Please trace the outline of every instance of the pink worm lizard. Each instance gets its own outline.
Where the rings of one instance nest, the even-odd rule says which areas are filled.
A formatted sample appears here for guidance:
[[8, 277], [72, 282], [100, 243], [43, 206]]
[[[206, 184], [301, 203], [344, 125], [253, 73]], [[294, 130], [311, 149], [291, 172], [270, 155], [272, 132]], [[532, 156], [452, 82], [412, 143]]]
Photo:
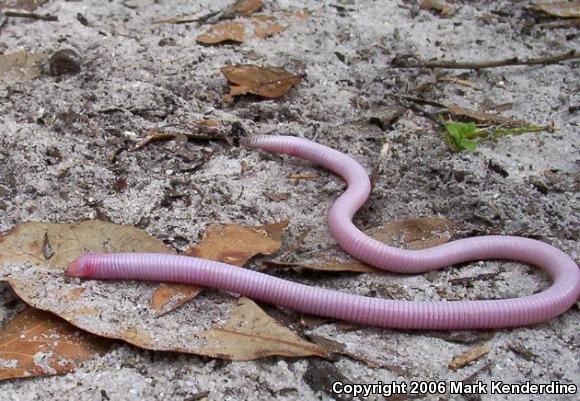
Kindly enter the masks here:
[[257, 136], [243, 139], [242, 145], [271, 152], [292, 155], [325, 167], [343, 177], [349, 186], [330, 208], [328, 220], [330, 230], [341, 247], [356, 258], [378, 268], [399, 273], [418, 273], [464, 262], [485, 259], [502, 259], [518, 261], [538, 266], [547, 271], [553, 279], [552, 285], [542, 292], [515, 299], [437, 302], [422, 302], [379, 299], [308, 286], [219, 262], [191, 257], [162, 254], [140, 253], [85, 254], [73, 262], [67, 269], [67, 275], [95, 279], [131, 279], [188, 283], [231, 291], [258, 300], [310, 314], [340, 319], [367, 325], [409, 329], [469, 329], [500, 328], [528, 325], [552, 319], [568, 310], [580, 297], [580, 271], [574, 261], [563, 252], [543, 242], [515, 236], [485, 236], [462, 239], [424, 250], [405, 250], [391, 247], [369, 237], [356, 228], [352, 222], [352, 217], [368, 198], [371, 187], [368, 175], [360, 164], [341, 152], [307, 140], [289, 136]]

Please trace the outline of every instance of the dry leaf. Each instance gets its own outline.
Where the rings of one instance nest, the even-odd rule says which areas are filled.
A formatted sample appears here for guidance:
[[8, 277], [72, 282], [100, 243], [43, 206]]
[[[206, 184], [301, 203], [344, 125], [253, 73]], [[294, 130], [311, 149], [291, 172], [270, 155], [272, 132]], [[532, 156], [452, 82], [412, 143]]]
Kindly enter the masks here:
[[266, 15], [252, 17], [251, 22], [254, 27], [254, 34], [258, 37], [264, 39], [275, 35], [284, 31], [287, 27], [279, 23], [275, 17]]
[[450, 221], [444, 218], [432, 217], [434, 218], [415, 218], [396, 221], [388, 223], [383, 226], [364, 231], [369, 235], [377, 240], [390, 245], [404, 247], [408, 249], [417, 250], [433, 247], [445, 243], [451, 239], [454, 224]]
[[[282, 32], [288, 28], [288, 25], [283, 25], [280, 19], [274, 16], [264, 15], [257, 15], [250, 20], [250, 21], [254, 27], [254, 35], [259, 38], [265, 39], [278, 34]], [[303, 22], [309, 18], [309, 13], [305, 10], [301, 11], [293, 12], [286, 12], [281, 15], [287, 19], [296, 19]]]
[[[278, 17], [269, 15], [258, 15], [250, 18], [233, 21], [220, 22], [208, 26], [207, 30], [201, 35], [197, 37], [197, 42], [206, 45], [212, 45], [227, 42], [243, 43], [247, 38], [244, 25], [246, 21], [253, 29], [254, 36], [263, 39], [273, 36], [282, 32], [287, 29], [288, 25], [283, 24]], [[282, 17], [295, 19], [303, 21], [309, 17], [308, 11], [301, 11], [299, 12], [291, 12], [282, 14]]]
[[250, 258], [259, 254], [269, 255], [278, 250], [281, 245], [283, 232], [288, 225], [288, 219], [280, 222], [256, 227], [249, 227], [233, 224], [226, 225], [218, 224], [212, 224], [207, 228], [201, 241], [197, 244], [189, 248], [185, 253], [190, 256], [214, 260], [234, 265], [241, 266], [247, 262]]
[[433, 10], [441, 14], [441, 16], [448, 17], [453, 15], [456, 11], [452, 6], [444, 1], [440, 0], [422, 0], [420, 6], [421, 9], [426, 10]]
[[303, 78], [292, 74], [281, 68], [271, 67], [263, 67], [247, 64], [249, 65], [237, 65], [222, 67], [221, 71], [230, 83], [230, 93], [225, 96], [224, 100], [229, 101], [235, 96], [249, 93], [268, 98], [276, 98], [282, 96], [289, 91], [291, 87], [298, 84]]
[[[280, 222], [256, 227], [247, 227], [239, 225], [227, 225], [215, 224], [208, 226], [200, 243], [189, 248], [184, 254], [191, 256], [214, 260], [238, 266], [242, 266], [251, 258], [259, 254], [271, 254], [278, 250], [282, 243], [282, 234], [288, 224], [288, 220]], [[162, 284], [153, 294], [150, 304], [152, 309], [161, 313], [167, 313], [181, 306], [198, 295], [202, 291], [200, 287], [182, 284]]]
[[[148, 248], [152, 243], [160, 253], [167, 249], [161, 242], [147, 236], [145, 232], [136, 228], [101, 222], [87, 222], [76, 225], [66, 224], [25, 223], [0, 238], [0, 273], [5, 274], [15, 293], [26, 303], [34, 307], [52, 312], [85, 331], [104, 337], [119, 339], [147, 349], [182, 352], [233, 359], [252, 359], [272, 355], [300, 356], [326, 354], [322, 348], [302, 340], [282, 326], [271, 324], [257, 306], [248, 307], [249, 300], [238, 306], [238, 298], [213, 290], [206, 291], [193, 302], [189, 302], [169, 315], [160, 315], [149, 306], [158, 285], [154, 283], [123, 280], [99, 281], [74, 279], [64, 276], [65, 267], [77, 256], [87, 251], [126, 252], [153, 251]], [[274, 241], [286, 223], [260, 226], [256, 234]], [[54, 253], [49, 260], [44, 260], [43, 251], [46, 247], [45, 234]], [[275, 338], [266, 337], [261, 330], [262, 324], [268, 332], [275, 333]]]
[[559, 17], [572, 18], [576, 18], [580, 17], [580, 0], [576, 0], [574, 1], [566, 1], [546, 2], [536, 3], [532, 5], [533, 9], [540, 11], [552, 16]]
[[208, 343], [202, 353], [207, 354], [218, 352], [222, 358], [232, 360], [247, 360], [274, 355], [290, 356], [294, 357], [301, 356], [310, 356], [314, 355], [326, 357], [327, 353], [322, 347], [302, 339], [277, 322], [257, 306], [254, 302], [247, 298], [241, 298], [227, 323], [220, 327], [214, 327], [210, 330], [202, 334]]
[[449, 364], [448, 367], [453, 370], [459, 369], [477, 360], [488, 353], [491, 348], [488, 343], [475, 347], [459, 355], [455, 356]]
[[150, 308], [161, 313], [167, 313], [176, 309], [197, 296], [204, 288], [192, 285], [173, 283], [163, 283], [156, 289], [151, 298], [150, 304]]
[[93, 336], [78, 332], [76, 328], [49, 313], [29, 308], [21, 312], [4, 326], [0, 330], [0, 380], [28, 377], [64, 374], [75, 370], [79, 363], [92, 357], [97, 353], [103, 352], [107, 349], [106, 342]]
[[235, 42], [240, 43], [244, 42], [245, 36], [245, 31], [244, 26], [241, 22], [235, 21], [223, 21], [209, 26], [208, 30], [203, 34], [197, 37], [197, 42], [203, 44], [210, 45], [227, 42]]
[[40, 64], [46, 60], [44, 55], [28, 53], [22, 50], [22, 52], [18, 52], [0, 55], [0, 84], [7, 84], [20, 81], [33, 79], [41, 75], [41, 71]]
[[248, 16], [260, 10], [263, 6], [262, 0], [238, 0], [224, 11], [224, 14], [228, 15], [239, 16]]
[[[379, 241], [388, 245], [416, 250], [428, 248], [442, 244], [450, 240], [452, 235], [453, 223], [447, 219], [437, 218], [418, 218], [391, 222], [383, 226], [365, 230], [366, 234]], [[267, 267], [278, 268], [300, 267], [313, 270], [343, 272], [341, 271], [358, 272], [381, 272], [382, 270], [373, 267], [355, 259], [342, 251], [334, 252], [331, 248], [315, 253], [296, 262], [288, 262], [281, 260], [263, 262]]]
[[[95, 220], [74, 224], [63, 224], [36, 222], [27, 222], [0, 236], [0, 281], [4, 274], [8, 273], [6, 262], [28, 264], [45, 267], [60, 272], [72, 261], [83, 254], [89, 252], [134, 252], [173, 253], [173, 251], [162, 242], [150, 236], [143, 230], [130, 226], [120, 225]], [[51, 250], [52, 256], [47, 259], [46, 250], [48, 246]]]

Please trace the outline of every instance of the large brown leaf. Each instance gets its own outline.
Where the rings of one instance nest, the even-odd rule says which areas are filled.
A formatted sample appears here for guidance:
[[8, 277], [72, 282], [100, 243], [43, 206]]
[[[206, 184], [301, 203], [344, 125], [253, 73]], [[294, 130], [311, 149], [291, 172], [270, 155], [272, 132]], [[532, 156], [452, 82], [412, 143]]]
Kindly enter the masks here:
[[208, 342], [202, 351], [209, 353], [219, 352], [223, 358], [228, 359], [245, 360], [258, 358], [272, 355], [293, 356], [291, 357], [316, 355], [325, 357], [328, 353], [322, 347], [302, 339], [278, 323], [257, 306], [254, 302], [247, 298], [240, 298], [239, 302], [227, 323], [222, 326], [215, 327], [201, 334]]
[[[240, 360], [251, 359], [272, 355], [302, 356], [307, 355], [326, 355], [322, 348], [307, 342], [302, 343], [296, 340], [287, 329], [275, 325], [266, 326], [270, 332], [274, 332], [281, 342], [273, 344], [274, 339], [264, 338], [261, 332], [253, 332], [250, 327], [241, 323], [241, 316], [249, 322], [256, 321], [263, 322], [263, 313], [256, 305], [250, 314], [247, 309], [237, 312], [237, 307], [247, 307], [247, 303], [239, 306], [237, 298], [217, 291], [205, 291], [192, 302], [187, 303], [170, 314], [160, 314], [150, 308], [150, 301], [158, 286], [154, 283], [130, 281], [100, 281], [73, 279], [64, 276], [64, 268], [77, 256], [87, 251], [127, 252], [150, 251], [145, 244], [157, 242], [143, 231], [130, 227], [101, 222], [87, 222], [77, 225], [63, 224], [60, 230], [57, 224], [37, 223], [25, 223], [1, 237], [0, 246], [2, 253], [0, 273], [8, 280], [16, 294], [32, 307], [52, 312], [88, 332], [105, 337], [124, 340], [135, 345], [154, 350], [175, 351]], [[232, 327], [240, 327], [241, 333], [232, 337], [231, 332]], [[231, 338], [232, 344], [225, 342], [224, 336]], [[159, 246], [158, 251], [165, 251], [165, 247]], [[35, 225], [41, 228], [35, 232]], [[44, 239], [47, 232], [48, 242]]]
[[[278, 250], [282, 243], [283, 230], [288, 226], [288, 219], [280, 222], [256, 227], [249, 227], [233, 224], [226, 225], [214, 224], [208, 226], [200, 242], [186, 250], [185, 255], [214, 260], [238, 266], [242, 266], [250, 259], [258, 254], [269, 255]], [[189, 285], [172, 283], [162, 285], [153, 293], [150, 305], [152, 309], [161, 313], [167, 313], [181, 306], [198, 295], [201, 291], [200, 287]]]
[[[450, 240], [452, 233], [453, 223], [447, 219], [437, 218], [416, 218], [396, 221], [364, 231], [366, 234], [379, 241], [388, 245], [412, 249], [423, 249], [442, 244]], [[314, 270], [326, 271], [373, 272], [381, 272], [382, 270], [375, 268], [353, 258], [344, 252], [337, 251], [338, 247], [334, 249], [327, 249], [299, 259], [295, 261], [278, 260], [265, 262], [266, 267], [279, 268], [299, 267]]]
[[197, 37], [197, 42], [203, 44], [210, 45], [227, 42], [243, 43], [245, 39], [245, 31], [244, 24], [239, 21], [223, 21], [210, 26], [208, 28], [205, 32]]
[[238, 0], [233, 4], [226, 9], [224, 13], [229, 16], [248, 16], [260, 10], [263, 6], [263, 0]]
[[250, 22], [251, 22], [254, 28], [254, 32], [255, 36], [264, 39], [278, 34], [284, 31], [288, 27], [282, 23], [276, 17], [267, 15], [259, 15], [252, 18]]
[[230, 83], [230, 93], [225, 96], [224, 100], [229, 101], [235, 96], [241, 95], [249, 93], [268, 98], [275, 98], [280, 97], [287, 93], [293, 86], [298, 84], [303, 78], [292, 74], [281, 68], [271, 67], [263, 67], [248, 64], [246, 65], [237, 65], [222, 67], [221, 71]]
[[288, 225], [289, 220], [284, 220], [280, 222], [253, 227], [248, 227], [235, 224], [211, 224], [206, 230], [200, 243], [190, 247], [185, 253], [190, 256], [214, 260], [239, 266], [243, 265], [251, 258], [259, 254], [269, 255], [278, 250], [281, 245], [283, 232]]
[[0, 380], [38, 376], [56, 375], [74, 371], [80, 362], [90, 359], [96, 354], [107, 350], [107, 343], [103, 340], [91, 335], [80, 333], [75, 327], [53, 315], [49, 313], [33, 309], [28, 307], [0, 329]]
[[26, 222], [16, 227], [12, 230], [0, 236], [0, 280], [8, 271], [6, 262], [34, 265], [56, 270], [60, 272], [72, 261], [83, 254], [89, 252], [103, 253], [110, 252], [136, 252], [173, 253], [172, 249], [167, 246], [162, 242], [150, 236], [143, 230], [131, 226], [121, 225], [95, 220], [74, 224], [62, 224], [38, 222]]
[[307, 20], [310, 14], [306, 11], [299, 11], [297, 12], [288, 12], [277, 15], [258, 15], [248, 18], [231, 21], [224, 21], [209, 25], [203, 34], [199, 35], [196, 39], [198, 43], [206, 45], [211, 45], [230, 42], [241, 43], [248, 39], [247, 31], [253, 31], [253, 36], [263, 39], [279, 34], [288, 28], [290, 22], [298, 20], [301, 21]]

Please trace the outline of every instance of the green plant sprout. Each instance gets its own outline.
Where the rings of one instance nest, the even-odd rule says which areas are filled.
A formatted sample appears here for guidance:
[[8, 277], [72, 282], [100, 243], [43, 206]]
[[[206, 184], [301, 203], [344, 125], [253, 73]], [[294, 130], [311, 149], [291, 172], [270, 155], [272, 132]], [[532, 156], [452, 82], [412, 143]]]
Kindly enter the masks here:
[[528, 125], [514, 128], [489, 127], [478, 129], [474, 122], [443, 122], [444, 131], [443, 133], [447, 142], [451, 149], [458, 152], [464, 150], [471, 151], [475, 151], [479, 142], [494, 140], [501, 137], [512, 135], [518, 135], [532, 132], [549, 131], [554, 128], [547, 126]]

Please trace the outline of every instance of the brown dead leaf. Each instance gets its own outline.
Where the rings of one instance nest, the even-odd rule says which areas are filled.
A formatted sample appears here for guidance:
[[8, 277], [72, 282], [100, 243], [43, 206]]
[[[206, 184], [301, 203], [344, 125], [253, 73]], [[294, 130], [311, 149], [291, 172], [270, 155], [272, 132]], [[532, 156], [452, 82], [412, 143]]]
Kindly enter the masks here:
[[220, 327], [214, 327], [208, 331], [201, 334], [207, 341], [207, 345], [202, 353], [206, 354], [219, 352], [223, 358], [231, 360], [249, 360], [274, 355], [290, 356], [294, 357], [315, 355], [324, 357], [328, 355], [322, 347], [304, 340], [277, 322], [256, 305], [253, 301], [247, 298], [240, 298], [239, 303], [226, 324]]
[[453, 357], [452, 361], [448, 365], [449, 369], [457, 370], [477, 360], [487, 354], [491, 349], [490, 345], [486, 343], [479, 346], [473, 348], [463, 353]]
[[[303, 21], [309, 18], [309, 14], [306, 10], [297, 12], [290, 12], [279, 14], [279, 16], [269, 15], [258, 15], [248, 18], [244, 18], [231, 21], [219, 22], [208, 26], [205, 32], [197, 37], [197, 42], [206, 45], [211, 45], [229, 42], [243, 43], [248, 38], [246, 33], [253, 29], [253, 35], [261, 39], [265, 39], [278, 34], [287, 29], [289, 20], [294, 20]], [[245, 23], [249, 29], [245, 29]]]
[[[321, 347], [302, 340], [287, 329], [275, 324], [249, 300], [239, 305], [236, 297], [213, 290], [175, 310], [171, 315], [159, 314], [148, 306], [157, 287], [154, 283], [119, 280], [99, 281], [72, 279], [65, 276], [63, 272], [68, 263], [85, 251], [131, 252], [150, 251], [148, 243], [156, 244], [161, 252], [167, 249], [161, 242], [147, 236], [145, 232], [136, 228], [100, 222], [87, 222], [76, 225], [38, 223], [25, 223], [0, 238], [1, 265], [15, 293], [25, 302], [34, 307], [52, 312], [85, 331], [104, 337], [123, 340], [140, 347], [155, 350], [183, 352], [239, 360], [252, 359], [272, 355], [300, 356], [325, 354]], [[267, 245], [272, 241], [280, 241], [286, 222], [252, 228], [252, 234], [260, 237], [264, 252], [272, 248]], [[41, 249], [46, 246], [45, 233], [54, 252], [50, 260], [44, 260]], [[86, 232], [89, 226], [93, 228], [93, 238]], [[268, 333], [276, 334], [268, 338]]]
[[309, 17], [309, 13], [305, 10], [294, 12], [288, 12], [281, 14], [281, 18], [276, 16], [264, 15], [258, 15], [252, 18], [250, 21], [254, 28], [254, 35], [259, 38], [264, 39], [279, 34], [288, 28], [288, 25], [283, 23], [291, 20], [306, 21]]
[[10, 84], [10, 83], [33, 79], [41, 75], [42, 70], [40, 66], [43, 61], [45, 61], [45, 56], [38, 54], [28, 53], [24, 51], [0, 55], [0, 84]]
[[531, 7], [536, 10], [555, 17], [574, 18], [580, 17], [580, 0], [575, 0], [573, 1], [566, 1], [546, 2], [534, 3]]
[[[453, 228], [453, 223], [447, 219], [439, 218], [418, 218], [391, 222], [383, 226], [365, 230], [366, 234], [379, 241], [388, 245], [417, 250], [431, 247], [443, 244], [451, 239]], [[329, 249], [315, 253], [301, 260], [289, 262], [283, 260], [263, 262], [267, 267], [276, 268], [284, 268], [299, 267], [313, 270], [343, 272], [381, 272], [382, 270], [373, 267], [355, 259], [341, 251], [337, 252]]]
[[221, 71], [230, 83], [230, 93], [224, 96], [224, 101], [230, 101], [236, 96], [249, 93], [268, 98], [275, 98], [280, 97], [287, 93], [293, 86], [301, 82], [302, 77], [291, 74], [282, 68], [270, 67], [262, 67], [255, 65], [248, 64], [246, 65], [237, 65], [222, 67]]
[[454, 224], [450, 221], [444, 218], [431, 217], [433, 218], [414, 218], [396, 221], [365, 231], [369, 235], [377, 240], [390, 245], [397, 246], [403, 246], [408, 249], [418, 250], [433, 247], [445, 243], [451, 239]]
[[245, 36], [245, 32], [244, 25], [238, 21], [225, 21], [223, 22], [219, 22], [213, 25], [210, 25], [206, 32], [198, 36], [196, 40], [201, 44], [210, 45], [227, 42], [233, 42], [240, 43], [244, 42]]
[[511, 119], [500, 115], [471, 110], [454, 104], [445, 104], [445, 106], [451, 114], [462, 117], [466, 117], [481, 124], [500, 124], [507, 127], [515, 127], [525, 125], [527, 125], [526, 121]]
[[[92, 220], [76, 224], [65, 224], [34, 222], [26, 222], [5, 233], [0, 236], [0, 281], [4, 273], [9, 273], [5, 269], [8, 262], [21, 264], [28, 263], [34, 266], [42, 266], [60, 272], [65, 270], [66, 266], [78, 257], [87, 252], [134, 252], [173, 253], [173, 251], [161, 241], [150, 236], [143, 230], [131, 226], [119, 225], [97, 220]], [[46, 250], [49, 246], [53, 255], [47, 259]]]
[[190, 256], [214, 260], [239, 266], [243, 265], [250, 259], [258, 254], [269, 255], [277, 251], [281, 245], [283, 232], [288, 225], [288, 219], [280, 222], [271, 224], [253, 227], [249, 227], [233, 224], [224, 225], [220, 224], [211, 224], [206, 230], [201, 241], [197, 244], [189, 248], [185, 253]]
[[161, 313], [167, 313], [176, 309], [197, 296], [204, 289], [194, 285], [192, 285], [173, 283], [163, 283], [156, 289], [151, 298], [150, 303], [150, 308]]
[[81, 362], [90, 359], [98, 353], [106, 351], [107, 347], [106, 342], [91, 335], [80, 333], [76, 328], [53, 315], [43, 311], [27, 308], [0, 329], [0, 380], [28, 377], [56, 375], [74, 371]]
[[261, 16], [256, 16], [251, 19], [251, 22], [254, 27], [254, 35], [262, 39], [265, 39], [280, 33], [284, 31], [288, 27], [279, 23], [278, 19], [272, 16], [264, 15], [259, 15]]
[[[200, 242], [186, 250], [185, 255], [214, 260], [242, 267], [250, 259], [259, 254], [271, 254], [281, 247], [283, 230], [288, 226], [288, 220], [277, 223], [254, 227], [249, 227], [238, 225], [227, 225], [215, 224], [208, 226]], [[200, 287], [189, 285], [172, 283], [170, 284], [162, 284], [153, 294], [150, 304], [152, 309], [161, 313], [171, 312], [197, 296], [202, 291]]]
[[260, 10], [263, 6], [262, 0], [238, 0], [224, 11], [224, 14], [228, 15], [239, 16], [249, 16], [254, 13]]
[[446, 2], [442, 0], [422, 0], [420, 6], [421, 9], [426, 10], [433, 10], [439, 13], [441, 16], [446, 17], [452, 16], [456, 11], [456, 9]]

